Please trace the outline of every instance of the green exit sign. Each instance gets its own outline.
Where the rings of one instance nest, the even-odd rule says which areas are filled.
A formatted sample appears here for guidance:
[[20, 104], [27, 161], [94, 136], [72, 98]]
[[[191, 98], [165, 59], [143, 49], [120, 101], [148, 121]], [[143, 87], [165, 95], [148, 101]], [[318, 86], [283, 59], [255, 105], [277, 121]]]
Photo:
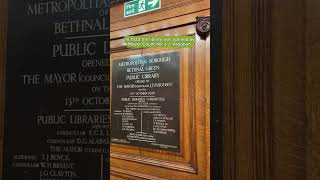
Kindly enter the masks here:
[[162, 8], [161, 7], [161, 0], [132, 0], [134, 1], [126, 2], [124, 5], [124, 17], [128, 17], [140, 14], [151, 11]]

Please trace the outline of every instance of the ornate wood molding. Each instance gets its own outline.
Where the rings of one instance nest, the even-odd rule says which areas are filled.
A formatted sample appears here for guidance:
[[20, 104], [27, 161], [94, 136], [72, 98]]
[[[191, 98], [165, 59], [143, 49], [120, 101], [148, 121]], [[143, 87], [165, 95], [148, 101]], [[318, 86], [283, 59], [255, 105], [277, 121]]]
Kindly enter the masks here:
[[[120, 152], [121, 151], [113, 151], [111, 147], [110, 155], [111, 161], [127, 161], [131, 163], [138, 163], [142, 165], [149, 165], [164, 168], [178, 172], [179, 171], [184, 173], [195, 174], [195, 176], [198, 172], [197, 151], [194, 145], [196, 142], [196, 137], [195, 112], [195, 104], [196, 98], [195, 91], [195, 87], [187, 85], [183, 86], [184, 82], [180, 86], [186, 88], [184, 94], [181, 99], [188, 101], [188, 106], [182, 105], [186, 103], [181, 103], [181, 111], [189, 115], [187, 117], [185, 114], [181, 115], [181, 119], [183, 119], [183, 125], [181, 128], [185, 132], [181, 138], [181, 144], [188, 144], [188, 147], [183, 147], [181, 151], [179, 156], [182, 158], [191, 157], [190, 161], [182, 163], [181, 162], [177, 162], [173, 159], [169, 160], [165, 160], [154, 157], [150, 157], [146, 156]], [[194, 67], [195, 61], [195, 48], [190, 49], [181, 51], [181, 55], [187, 65], [187, 66], [181, 65], [188, 68], [188, 74], [184, 73], [184, 77], [187, 79], [190, 84], [194, 84], [195, 80], [195, 71]], [[111, 53], [130, 51], [125, 46], [121, 46], [114, 47], [111, 45], [110, 49]], [[189, 134], [191, 137], [189, 142], [184, 138], [184, 134]], [[120, 175], [116, 172], [112, 172], [115, 168], [111, 166], [111, 173]], [[195, 35], [195, 31], [192, 33], [183, 35]], [[120, 57], [112, 58], [110, 60], [119, 58]], [[194, 31], [194, 26], [190, 26]], [[131, 175], [128, 172], [127, 175]], [[169, 49], [165, 50], [168, 52]]]
[[152, 180], [168, 180], [163, 178], [148, 175], [131, 171], [127, 170], [125, 170], [117, 168], [112, 167], [111, 166], [110, 171], [111, 176], [120, 177], [118, 178], [125, 179], [135, 179]]
[[196, 169], [190, 164], [186, 164], [169, 161], [161, 160], [153, 158], [146, 157], [134, 155], [127, 154], [121, 153], [114, 152], [116, 153], [110, 153], [110, 158], [112, 158], [124, 160], [151, 165], [179, 171], [181, 171], [195, 174], [196, 173]]

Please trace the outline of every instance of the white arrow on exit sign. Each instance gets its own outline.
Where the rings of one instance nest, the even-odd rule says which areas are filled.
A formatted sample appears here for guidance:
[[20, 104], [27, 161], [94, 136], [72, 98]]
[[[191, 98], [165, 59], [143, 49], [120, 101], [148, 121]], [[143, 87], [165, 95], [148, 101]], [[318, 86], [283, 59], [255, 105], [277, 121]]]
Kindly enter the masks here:
[[156, 10], [161, 8], [161, 0], [131, 0], [133, 1], [126, 2], [124, 5], [124, 17], [128, 17], [144, 13]]
[[147, 5], [151, 5], [153, 7], [157, 4], [159, 0], [153, 0], [147, 3], [149, 4]]

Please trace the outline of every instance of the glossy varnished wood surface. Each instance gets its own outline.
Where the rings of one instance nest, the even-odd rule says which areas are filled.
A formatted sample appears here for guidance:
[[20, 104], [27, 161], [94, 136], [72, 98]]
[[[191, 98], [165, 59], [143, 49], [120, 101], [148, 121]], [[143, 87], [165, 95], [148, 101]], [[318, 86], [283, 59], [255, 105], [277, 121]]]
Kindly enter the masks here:
[[[135, 152], [135, 148], [123, 146], [121, 147], [112, 145], [111, 152], [111, 171], [112, 177], [122, 178], [126, 178], [130, 177], [136, 179], [142, 178], [143, 179], [177, 179], [181, 178], [186, 179], [209, 179], [209, 162], [207, 157], [209, 156], [209, 122], [209, 103], [210, 97], [206, 88], [210, 84], [206, 84], [209, 72], [204, 71], [206, 64], [210, 64], [208, 56], [210, 56], [209, 49], [205, 49], [208, 45], [205, 40], [201, 40], [197, 35], [197, 41], [195, 49], [181, 49], [182, 56], [181, 60], [185, 63], [182, 63], [181, 75], [182, 95], [187, 97], [181, 98], [181, 120], [183, 124], [181, 127], [183, 132], [182, 137], [183, 156], [179, 155], [175, 157], [165, 152], [154, 150], [145, 150], [141, 148]], [[165, 51], [167, 49], [143, 49], [140, 53], [139, 50], [130, 50], [120, 47], [123, 42], [119, 39], [111, 41], [111, 58], [123, 57], [132, 54], [142, 54], [161, 51]], [[155, 32], [150, 34], [165, 35], [187, 35], [196, 33], [194, 24], [177, 28], [167, 29], [169, 30]], [[189, 164], [190, 168], [185, 166]], [[189, 119], [191, 120], [189, 124]]]
[[[181, 72], [182, 94], [189, 96], [181, 99], [182, 123], [182, 136], [183, 157], [174, 157], [167, 153], [155, 150], [135, 150], [131, 147], [119, 146], [112, 146], [111, 151], [111, 175], [112, 179], [124, 179], [128, 178], [139, 179], [209, 179], [209, 143], [210, 121], [209, 117], [210, 111], [209, 105], [210, 97], [208, 89], [210, 78], [210, 69], [208, 69], [210, 62], [209, 42], [205, 40], [201, 40], [197, 35], [197, 41], [196, 48], [189, 50], [182, 50], [183, 68]], [[126, 50], [123, 41], [123, 37], [129, 35], [138, 35], [142, 34], [149, 35], [190, 35], [195, 34], [195, 25], [197, 16], [209, 16], [209, 0], [199, 0], [195, 1], [185, 0], [181, 1], [173, 0], [163, 1], [161, 10], [151, 12], [128, 18], [123, 18], [123, 5], [119, 5], [111, 9], [111, 31], [110, 35], [111, 39], [111, 57], [116, 57], [139, 53], [140, 50]], [[143, 49], [141, 54], [166, 50], [164, 49]], [[188, 119], [193, 120], [188, 124]], [[190, 164], [190, 168], [184, 165]]]

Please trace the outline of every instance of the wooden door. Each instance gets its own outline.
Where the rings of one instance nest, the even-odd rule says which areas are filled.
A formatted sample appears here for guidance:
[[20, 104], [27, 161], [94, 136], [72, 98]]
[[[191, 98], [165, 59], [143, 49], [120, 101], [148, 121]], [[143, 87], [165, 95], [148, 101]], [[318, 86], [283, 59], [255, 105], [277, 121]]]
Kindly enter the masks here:
[[[223, 83], [223, 176], [224, 180], [305, 180], [307, 172], [314, 170], [316, 164], [306, 166], [306, 147], [316, 147], [307, 137], [307, 127], [315, 124], [306, 117], [306, 106], [308, 108], [305, 97], [310, 97], [309, 91], [306, 94], [306, 75], [310, 75], [306, 68], [306, 64], [311, 63], [311, 59], [306, 63], [305, 51], [306, 23], [305, 13], [307, 5], [312, 5], [313, 9], [317, 9], [317, 3], [306, 2], [299, 0], [224, 0], [222, 10], [222, 44], [223, 67], [222, 71]], [[312, 108], [309, 113], [316, 111], [316, 104], [312, 104]], [[312, 31], [307, 31], [310, 37], [315, 37]], [[314, 93], [311, 99], [316, 100]], [[311, 66], [316, 69], [316, 63]], [[313, 114], [312, 117], [318, 117]]]
[[[210, 87], [210, 34], [205, 37], [200, 37], [196, 31], [196, 16], [209, 16], [210, 12], [208, 0], [193, 1], [187, 0], [162, 0], [162, 9], [128, 18], [123, 18], [123, 4], [117, 5], [111, 8], [111, 42], [110, 46], [111, 54], [111, 80], [110, 87], [112, 97], [115, 78], [112, 77], [115, 70], [114, 64], [124, 59], [138, 57], [142, 57], [172, 53], [178, 54], [178, 67], [171, 77], [177, 76], [179, 88], [176, 99], [178, 99], [178, 105], [170, 109], [179, 113], [178, 133], [179, 141], [175, 151], [170, 150], [153, 148], [135, 144], [111, 143], [110, 162], [111, 160], [111, 179], [205, 179], [209, 179], [210, 169], [209, 163], [210, 155], [209, 151], [210, 141]], [[174, 49], [159, 48], [137, 49], [130, 49], [125, 46], [124, 41], [124, 37], [130, 35], [194, 35], [197, 39], [194, 48]], [[113, 108], [118, 102], [116, 97], [111, 99], [111, 113], [114, 113]], [[111, 128], [115, 128], [115, 124], [111, 124]], [[114, 136], [111, 131], [111, 141]]]

